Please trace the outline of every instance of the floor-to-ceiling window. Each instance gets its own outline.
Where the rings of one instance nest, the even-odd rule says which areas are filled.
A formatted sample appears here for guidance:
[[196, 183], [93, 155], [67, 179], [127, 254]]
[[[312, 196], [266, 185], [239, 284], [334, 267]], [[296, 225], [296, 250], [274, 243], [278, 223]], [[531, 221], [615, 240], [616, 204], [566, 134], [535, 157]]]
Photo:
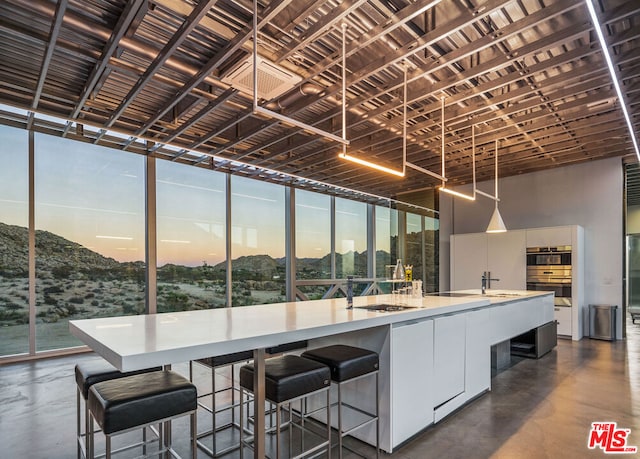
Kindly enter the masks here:
[[425, 292], [435, 292], [439, 290], [439, 228], [439, 219], [432, 216], [424, 216], [424, 236], [423, 240], [424, 260], [423, 288]]
[[405, 245], [405, 257], [404, 264], [412, 269], [412, 279], [418, 280], [422, 280], [424, 271], [423, 266], [423, 260], [424, 260], [422, 248], [423, 248], [423, 216], [418, 214], [408, 212], [405, 214], [406, 222]]
[[37, 134], [35, 140], [36, 316], [36, 350], [52, 349], [80, 345], [80, 341], [71, 336], [68, 330], [68, 320], [78, 318], [87, 318], [144, 313], [145, 299], [145, 268], [144, 157], [116, 150], [61, 138]]
[[335, 198], [335, 240], [336, 262], [336, 277], [345, 279], [348, 275], [367, 277], [367, 204], [342, 198]]
[[226, 306], [226, 207], [225, 174], [165, 161], [156, 161], [156, 172], [157, 278], [157, 311], [162, 312], [222, 307]]
[[285, 191], [283, 186], [232, 175], [231, 189], [232, 295], [232, 306], [238, 306], [279, 302], [286, 300], [285, 237]]
[[[342, 295], [346, 275], [363, 278], [355, 288], [357, 294], [375, 292], [390, 285], [379, 281], [388, 277], [387, 265], [393, 265], [399, 255], [422, 266], [427, 292], [437, 283], [437, 219], [377, 205], [372, 213], [370, 204], [303, 190], [295, 190], [295, 218], [286, 230], [285, 186], [159, 160], [155, 161], [156, 208], [150, 210], [156, 221], [156, 253], [151, 254], [157, 261], [157, 303], [149, 306], [159, 312], [226, 306], [229, 295], [233, 306], [285, 301], [286, 270], [285, 253], [287, 232], [295, 234], [296, 280], [300, 300]], [[35, 294], [30, 294], [29, 275], [29, 133], [23, 130], [0, 126], [0, 231], [0, 322], [0, 356], [30, 352], [29, 312], [35, 315], [35, 351], [53, 350], [82, 344], [68, 333], [69, 319], [144, 313], [147, 290], [145, 279], [145, 157], [127, 152], [42, 134], [34, 134], [34, 186]], [[369, 259], [375, 249], [375, 272], [368, 273]], [[374, 214], [375, 222], [368, 235], [369, 219]], [[230, 262], [231, 275], [225, 271]]]
[[[331, 196], [302, 190], [295, 190], [295, 243], [296, 265], [296, 280], [330, 279], [332, 275], [331, 270]], [[308, 299], [321, 299], [327, 288], [323, 285], [298, 285], [298, 290], [304, 294]]]
[[405, 244], [405, 265], [412, 266], [412, 276], [414, 280], [419, 280], [423, 281], [423, 292], [433, 292], [438, 290], [438, 254], [437, 250], [438, 242], [438, 219], [433, 217], [411, 212], [405, 212], [406, 221]]
[[9, 355], [29, 352], [29, 289], [28, 266], [28, 132], [0, 125], [0, 199], [0, 355]]

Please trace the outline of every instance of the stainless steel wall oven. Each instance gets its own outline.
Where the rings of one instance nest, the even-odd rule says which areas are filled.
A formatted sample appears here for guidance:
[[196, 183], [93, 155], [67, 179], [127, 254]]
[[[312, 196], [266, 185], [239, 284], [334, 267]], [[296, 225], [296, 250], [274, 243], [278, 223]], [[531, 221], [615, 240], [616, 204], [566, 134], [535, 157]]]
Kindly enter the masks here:
[[571, 306], [572, 288], [572, 273], [571, 246], [560, 246], [556, 247], [537, 247], [527, 248], [527, 290], [542, 291], [551, 291], [555, 293], [555, 306]]

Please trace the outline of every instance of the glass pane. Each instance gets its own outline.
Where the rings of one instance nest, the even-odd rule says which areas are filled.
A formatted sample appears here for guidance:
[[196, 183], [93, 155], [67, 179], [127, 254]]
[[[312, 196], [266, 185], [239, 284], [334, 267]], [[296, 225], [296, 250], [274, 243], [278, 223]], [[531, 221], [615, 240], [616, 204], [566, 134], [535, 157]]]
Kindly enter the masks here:
[[430, 217], [424, 217], [425, 231], [424, 229], [425, 270], [423, 280], [423, 286], [424, 292], [428, 293], [435, 292], [439, 290], [439, 230], [439, 219]]
[[285, 301], [285, 191], [283, 186], [240, 177], [232, 176], [231, 184], [232, 252], [232, 305], [237, 306], [280, 302]]
[[359, 277], [367, 277], [367, 208], [365, 203], [358, 202], [340, 198], [335, 198], [335, 205], [336, 209], [335, 224], [336, 244], [335, 248], [336, 252], [336, 278], [346, 278], [347, 275], [353, 275]]
[[28, 273], [28, 131], [0, 126], [0, 328], [0, 355], [11, 355], [29, 352], [28, 319], [28, 294], [29, 288]]
[[627, 235], [627, 242], [628, 284], [628, 306], [636, 306], [640, 305], [640, 234]]
[[144, 157], [93, 145], [45, 135], [35, 135], [36, 284], [36, 341], [38, 350], [66, 347], [82, 344], [69, 334], [67, 321], [71, 319], [139, 314], [144, 312], [145, 298], [145, 278]]
[[375, 236], [376, 246], [376, 278], [391, 279], [391, 273], [397, 259], [398, 227], [398, 214], [397, 210], [387, 207], [376, 206], [375, 216], [376, 214], [376, 232]]
[[226, 303], [226, 230], [226, 199], [225, 184], [226, 178], [225, 174], [160, 160], [156, 162], [157, 228], [157, 311], [163, 312], [224, 307]]
[[406, 260], [403, 260], [403, 264], [412, 266], [412, 278], [416, 280], [423, 280], [423, 256], [422, 252], [423, 244], [422, 221], [423, 217], [420, 215], [407, 212], [406, 215]]
[[296, 279], [331, 279], [331, 198], [327, 195], [301, 190], [295, 190], [295, 197], [296, 209], [295, 213], [296, 237]]

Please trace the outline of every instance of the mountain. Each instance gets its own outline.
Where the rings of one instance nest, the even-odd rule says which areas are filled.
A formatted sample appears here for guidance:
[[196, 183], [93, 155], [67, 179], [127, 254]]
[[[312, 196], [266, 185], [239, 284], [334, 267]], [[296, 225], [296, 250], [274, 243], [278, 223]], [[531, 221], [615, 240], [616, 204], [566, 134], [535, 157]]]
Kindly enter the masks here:
[[[47, 231], [36, 230], [36, 263], [38, 269], [50, 271], [72, 265], [75, 271], [87, 271], [117, 269], [122, 268], [123, 264], [111, 258], [105, 257], [79, 244]], [[28, 228], [0, 223], [0, 274], [6, 277], [25, 277], [28, 273]]]

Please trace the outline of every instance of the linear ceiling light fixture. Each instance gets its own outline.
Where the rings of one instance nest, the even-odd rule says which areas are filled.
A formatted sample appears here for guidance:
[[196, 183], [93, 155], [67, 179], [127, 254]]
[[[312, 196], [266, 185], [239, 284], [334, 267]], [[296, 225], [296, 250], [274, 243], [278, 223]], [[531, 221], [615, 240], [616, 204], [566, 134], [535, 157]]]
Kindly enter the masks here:
[[441, 152], [442, 174], [441, 178], [442, 180], [442, 184], [439, 188], [440, 191], [445, 192], [451, 195], [473, 201], [476, 199], [475, 174], [475, 125], [472, 126], [472, 153], [473, 175], [473, 195], [468, 195], [445, 187], [446, 178], [445, 161], [445, 117], [444, 119], [445, 111], [444, 112], [445, 104], [445, 98], [443, 95], [441, 98]]
[[501, 233], [507, 231], [506, 227], [498, 209], [498, 203], [499, 199], [498, 194], [498, 141], [496, 138], [495, 143], [495, 208], [490, 220], [489, 224], [486, 230], [487, 233]]
[[619, 81], [610, 55], [608, 46], [605, 40], [601, 25], [592, 0], [585, 0], [594, 26], [595, 31], [600, 43], [604, 57], [611, 75], [612, 81], [617, 94], [620, 105], [629, 130], [630, 135], [635, 151], [636, 157], [640, 162], [640, 151], [637, 140], [635, 136], [633, 125], [625, 103]]
[[262, 114], [269, 117], [300, 128], [306, 131], [343, 144], [348, 145], [349, 141], [345, 139], [311, 125], [294, 119], [263, 107], [258, 104], [258, 52], [257, 48], [258, 36], [258, 8], [257, 6], [258, 0], [254, 0], [253, 3], [253, 63], [253, 114]]
[[[406, 114], [407, 108], [406, 103], [407, 93], [406, 89], [407, 81], [407, 71], [405, 65], [404, 70], [404, 92], [403, 125], [403, 153], [402, 170], [397, 170], [350, 155], [346, 153], [347, 144], [343, 142], [343, 151], [339, 154], [339, 158], [353, 162], [357, 164], [400, 177], [404, 177], [406, 170]], [[346, 141], [346, 31], [347, 25], [343, 23], [342, 26], [342, 123], [342, 135]]]

